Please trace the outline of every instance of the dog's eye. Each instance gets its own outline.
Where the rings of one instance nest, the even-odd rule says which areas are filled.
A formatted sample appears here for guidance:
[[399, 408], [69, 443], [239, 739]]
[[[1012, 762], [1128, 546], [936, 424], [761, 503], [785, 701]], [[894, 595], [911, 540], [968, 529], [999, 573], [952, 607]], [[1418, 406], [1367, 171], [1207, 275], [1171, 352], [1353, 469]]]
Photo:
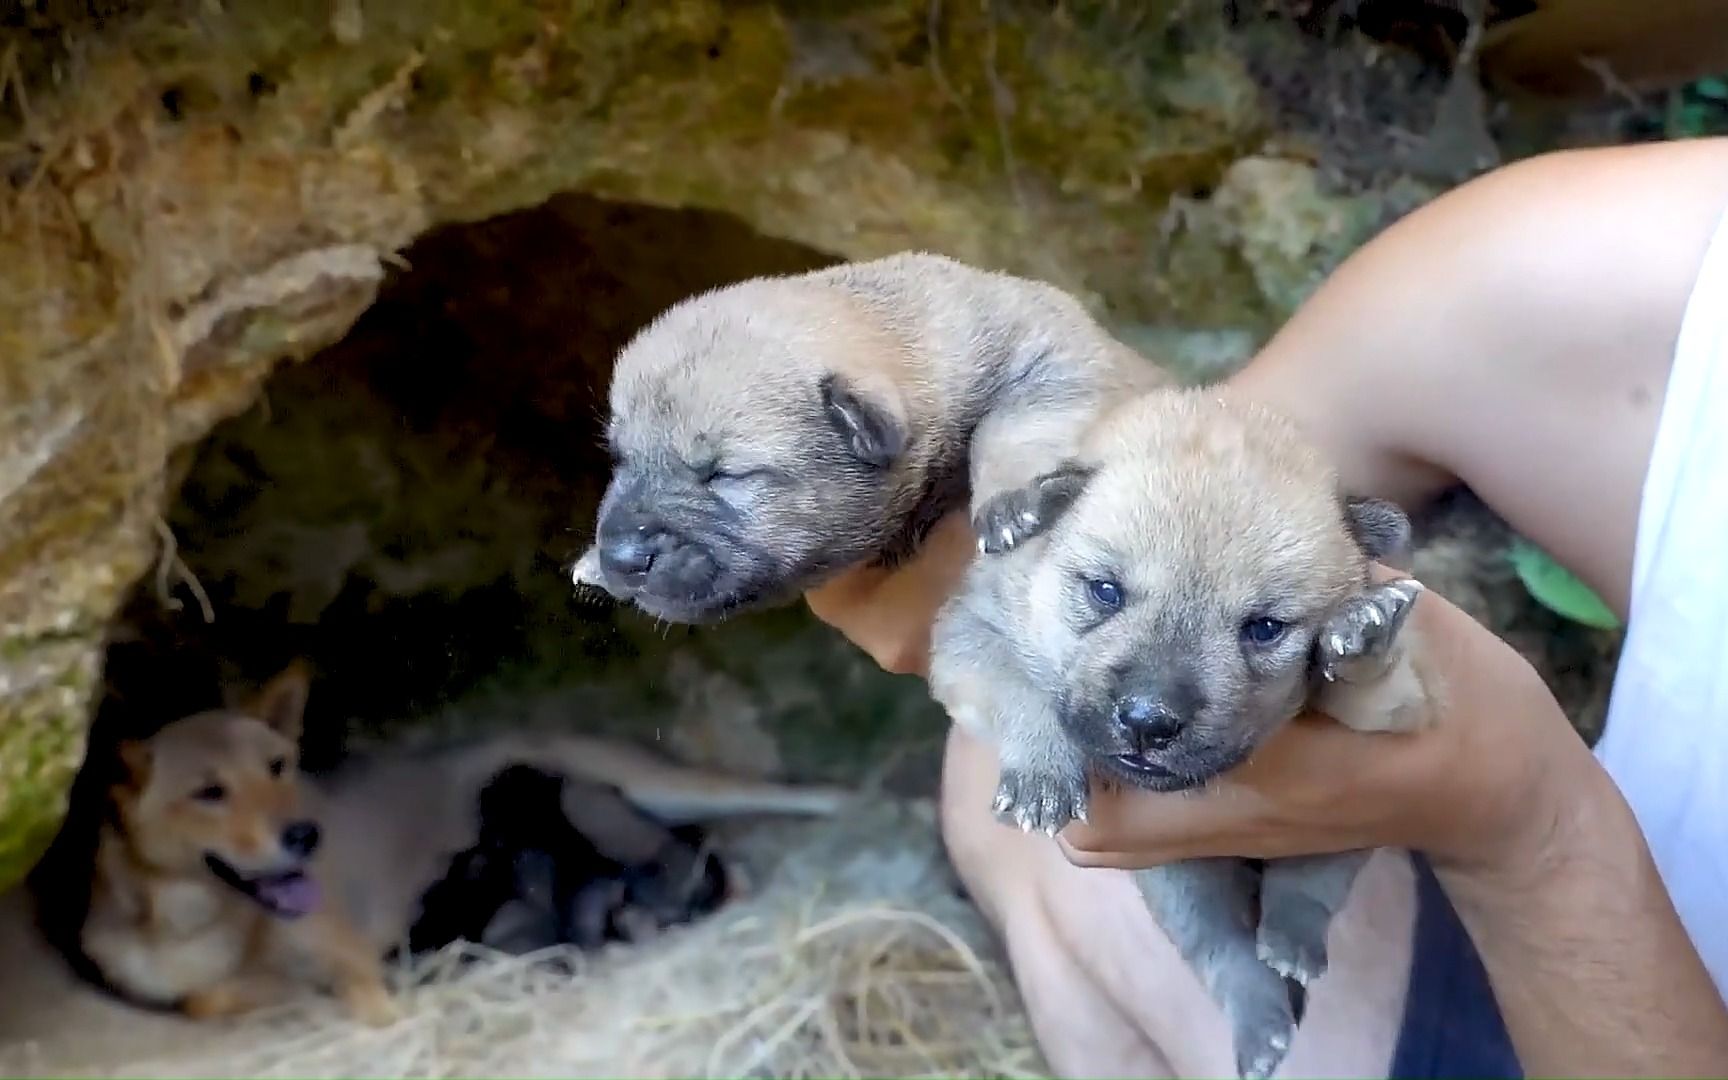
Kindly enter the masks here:
[[226, 789], [221, 784], [211, 784], [200, 789], [193, 794], [193, 798], [197, 801], [207, 803], [217, 803], [223, 801], [226, 796]]
[[271, 777], [281, 777], [286, 768], [287, 764], [285, 757], [276, 757], [271, 760], [268, 767]]
[[1092, 600], [1105, 609], [1114, 610], [1120, 607], [1123, 601], [1123, 591], [1119, 583], [1106, 579], [1095, 578], [1087, 580], [1087, 591]]
[[717, 466], [711, 466], [703, 471], [702, 483], [707, 484], [748, 481], [759, 479], [767, 475], [768, 470], [757, 468], [724, 468]]
[[1241, 627], [1241, 635], [1244, 641], [1257, 646], [1264, 646], [1272, 644], [1281, 638], [1287, 629], [1287, 624], [1283, 621], [1268, 617], [1257, 617], [1245, 621]]

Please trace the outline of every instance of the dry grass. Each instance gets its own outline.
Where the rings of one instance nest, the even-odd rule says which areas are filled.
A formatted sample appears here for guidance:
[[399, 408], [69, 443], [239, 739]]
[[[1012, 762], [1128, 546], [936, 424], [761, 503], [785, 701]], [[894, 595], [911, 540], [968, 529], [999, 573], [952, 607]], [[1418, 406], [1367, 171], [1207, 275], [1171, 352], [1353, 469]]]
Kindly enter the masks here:
[[54, 1051], [52, 1037], [38, 1046], [0, 1050], [0, 1071], [115, 1076], [399, 1077], [516, 1076], [1017, 1077], [1045, 1074], [1014, 990], [975, 911], [953, 894], [925, 807], [887, 807], [867, 820], [758, 827], [731, 841], [735, 849], [778, 850], [759, 887], [712, 918], [645, 944], [584, 956], [570, 952], [521, 958], [450, 950], [403, 973], [404, 1020], [376, 1031], [348, 1022], [332, 1002], [317, 1000], [228, 1025], [205, 1025], [143, 1052], [129, 1046], [119, 1026], [100, 1033], [112, 1052], [74, 1062]]

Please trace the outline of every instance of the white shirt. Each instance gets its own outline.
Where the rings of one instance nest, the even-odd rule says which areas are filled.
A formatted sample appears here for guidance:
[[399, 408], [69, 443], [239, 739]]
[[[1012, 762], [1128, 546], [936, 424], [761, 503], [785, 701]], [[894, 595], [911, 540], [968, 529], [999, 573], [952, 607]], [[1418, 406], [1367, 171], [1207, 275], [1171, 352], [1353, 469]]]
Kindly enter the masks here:
[[1708, 248], [1685, 312], [1641, 498], [1627, 632], [1616, 672], [1605, 729], [1595, 752], [1632, 807], [1683, 924], [1720, 991], [1728, 995], [1728, 217], [1724, 215]]

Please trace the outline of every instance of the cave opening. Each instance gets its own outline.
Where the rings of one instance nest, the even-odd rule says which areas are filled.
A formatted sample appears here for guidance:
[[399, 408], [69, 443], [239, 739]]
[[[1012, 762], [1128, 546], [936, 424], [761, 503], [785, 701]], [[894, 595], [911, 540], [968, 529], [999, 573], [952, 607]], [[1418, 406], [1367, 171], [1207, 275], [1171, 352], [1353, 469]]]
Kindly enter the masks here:
[[[16, 995], [34, 1004], [0, 1027], [0, 1050], [15, 1044], [61, 1069], [199, 1052], [230, 1063], [278, 1048], [263, 1028], [243, 1023], [215, 1036], [66, 989], [89, 896], [97, 833], [122, 767], [117, 744], [190, 714], [241, 700], [294, 662], [309, 668], [301, 768], [333, 778], [345, 763], [474, 736], [548, 730], [621, 738], [717, 773], [883, 793], [841, 814], [804, 821], [771, 815], [720, 820], [675, 837], [705, 869], [715, 854], [725, 871], [696, 883], [717, 895], [669, 918], [694, 936], [625, 933], [611, 977], [551, 967], [511, 1009], [612, 1009], [582, 1028], [600, 1074], [619, 1072], [657, 989], [628, 964], [677, 965], [677, 987], [707, 1004], [701, 977], [747, 989], [739, 1017], [710, 1024], [752, 1024], [781, 977], [738, 974], [788, 940], [813, 996], [848, 1011], [862, 973], [900, 964], [931, 985], [882, 1006], [914, 1027], [1009, 1025], [1015, 1054], [1028, 1044], [1015, 1013], [1000, 1008], [1008, 977], [988, 957], [981, 919], [958, 888], [941, 852], [931, 801], [947, 726], [919, 680], [890, 676], [798, 605], [700, 628], [669, 626], [574, 590], [568, 571], [588, 541], [611, 464], [601, 434], [612, 359], [636, 329], [682, 298], [747, 277], [812, 270], [836, 259], [756, 232], [737, 218], [563, 194], [529, 210], [428, 233], [409, 248], [374, 302], [342, 340], [303, 362], [279, 365], [250, 409], [223, 422], [170, 465], [177, 492], [163, 518], [163, 553], [112, 624], [102, 696], [65, 828], [34, 876], [35, 920], [18, 911], [0, 918], [0, 955], [8, 956]], [[433, 895], [481, 845], [445, 854], [432, 810], [413, 825], [449, 867], [405, 874], [421, 901], [407, 944], [430, 918]], [[410, 991], [418, 1012], [466, 1008], [462, 980], [438, 980], [453, 953], [434, 944], [425, 964], [433, 988]], [[655, 1042], [656, 1052], [708, 1056], [713, 1033], [698, 1025]], [[678, 851], [662, 846], [614, 880], [676, 873]], [[889, 1074], [911, 1067], [897, 1038], [861, 1031]], [[379, 867], [387, 867], [399, 822], [376, 819]], [[867, 907], [888, 929], [853, 923], [847, 904]], [[482, 949], [505, 909], [481, 909]], [[530, 1058], [540, 1053], [525, 1034], [499, 1040]], [[529, 970], [492, 957], [491, 978]], [[313, 998], [295, 1022], [323, 1024]], [[331, 1054], [366, 1054], [331, 1036]], [[79, 1015], [105, 1034], [81, 1039]], [[376, 814], [369, 795], [344, 804]], [[462, 894], [455, 915], [481, 910]], [[318, 823], [334, 834], [352, 816]]]
[[559, 725], [646, 741], [680, 759], [742, 773], [853, 782], [868, 773], [921, 787], [933, 777], [939, 734], [921, 690], [882, 674], [799, 607], [708, 628], [669, 627], [573, 593], [566, 571], [589, 535], [609, 464], [600, 433], [611, 360], [632, 332], [685, 296], [747, 277], [809, 270], [836, 261], [821, 252], [761, 234], [731, 216], [562, 195], [532, 209], [430, 232], [409, 248], [379, 297], [342, 340], [307, 361], [277, 368], [254, 407], [222, 424], [176, 463], [179, 491], [164, 522], [172, 544], [115, 623], [92, 749], [221, 702], [223, 694], [259, 685], [295, 658], [313, 669], [303, 754], [309, 771], [331, 767], [353, 748], [404, 738], [455, 737], [512, 725]]

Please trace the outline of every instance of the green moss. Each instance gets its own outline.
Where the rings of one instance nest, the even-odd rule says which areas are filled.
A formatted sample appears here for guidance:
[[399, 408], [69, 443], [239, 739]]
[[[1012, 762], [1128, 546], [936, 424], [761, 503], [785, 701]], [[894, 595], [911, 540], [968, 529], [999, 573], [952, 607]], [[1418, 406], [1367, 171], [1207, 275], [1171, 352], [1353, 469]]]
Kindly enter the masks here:
[[0, 887], [18, 880], [41, 854], [57, 830], [65, 812], [66, 794], [83, 755], [88, 708], [95, 685], [100, 635], [87, 632], [83, 636], [66, 635], [47, 643], [33, 642], [23, 647], [14, 638], [0, 662], [0, 681], [13, 687], [6, 700], [8, 722], [0, 726], [0, 830]]

